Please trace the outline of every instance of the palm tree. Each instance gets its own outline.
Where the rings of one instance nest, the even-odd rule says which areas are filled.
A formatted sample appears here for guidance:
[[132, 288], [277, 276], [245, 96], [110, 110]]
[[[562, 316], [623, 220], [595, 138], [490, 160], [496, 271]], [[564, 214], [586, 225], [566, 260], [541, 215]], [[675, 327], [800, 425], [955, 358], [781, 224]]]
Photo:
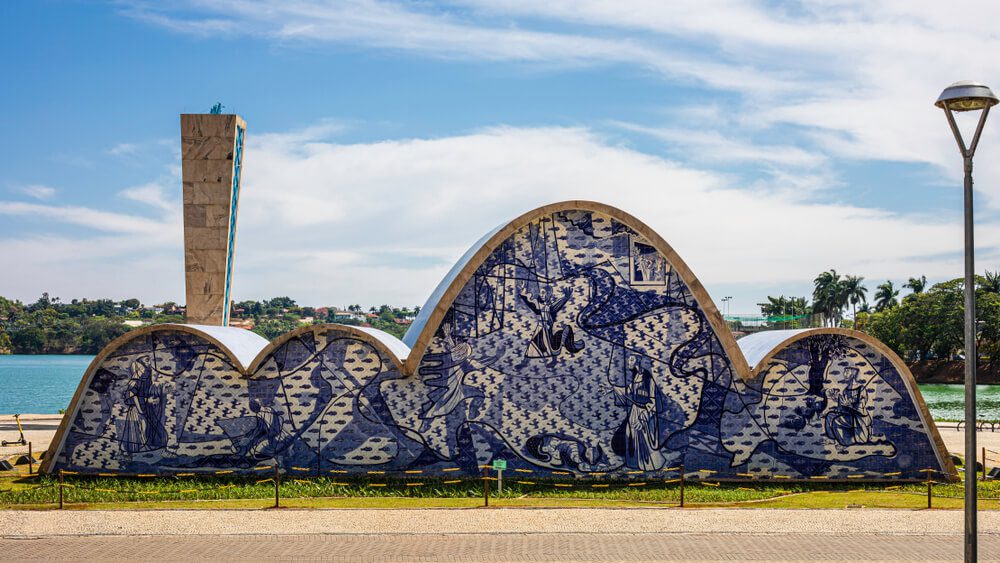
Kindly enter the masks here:
[[986, 270], [985, 275], [980, 285], [983, 290], [989, 293], [1000, 293], [1000, 270], [993, 272]]
[[839, 313], [842, 308], [841, 295], [841, 278], [835, 269], [831, 269], [818, 275], [814, 280], [813, 305], [816, 312], [824, 316], [824, 325], [828, 321], [832, 321]]
[[[857, 314], [870, 314], [873, 310], [868, 302], [863, 302], [857, 309]], [[859, 319], [855, 318], [854, 323], [853, 329], [860, 331], [865, 331], [865, 323], [859, 322]], [[867, 317], [865, 319], [867, 322]]]
[[909, 278], [908, 282], [902, 285], [905, 288], [909, 288], [914, 294], [922, 293], [926, 287], [927, 281], [926, 276], [922, 275], [918, 278], [913, 277]]
[[875, 311], [882, 311], [894, 307], [898, 304], [896, 298], [899, 294], [899, 290], [895, 289], [891, 280], [887, 280], [886, 282], [878, 285], [877, 290], [874, 296], [875, 302]]
[[861, 276], [847, 275], [841, 284], [841, 296], [845, 304], [850, 303], [852, 307], [852, 319], [856, 317], [856, 306], [860, 303], [867, 302], [866, 294], [868, 290], [862, 283], [865, 277]]

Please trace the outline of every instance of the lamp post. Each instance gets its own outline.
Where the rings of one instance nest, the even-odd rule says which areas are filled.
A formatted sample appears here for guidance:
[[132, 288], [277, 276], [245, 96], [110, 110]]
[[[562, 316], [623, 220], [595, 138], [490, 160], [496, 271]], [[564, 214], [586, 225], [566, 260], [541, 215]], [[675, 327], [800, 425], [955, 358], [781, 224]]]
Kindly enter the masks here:
[[[973, 233], [973, 158], [990, 108], [1000, 101], [988, 87], [979, 83], [964, 81], [955, 83], [944, 89], [934, 105], [943, 109], [962, 155], [964, 164], [964, 222], [965, 278], [964, 283], [965, 317], [964, 321], [965, 337], [965, 518], [964, 526], [965, 532], [964, 550], [966, 562], [977, 562], [977, 485], [975, 475], [976, 445], [976, 370], [977, 356], [975, 322], [974, 240]], [[980, 118], [971, 142], [967, 147], [955, 120], [953, 112], [980, 111]]]

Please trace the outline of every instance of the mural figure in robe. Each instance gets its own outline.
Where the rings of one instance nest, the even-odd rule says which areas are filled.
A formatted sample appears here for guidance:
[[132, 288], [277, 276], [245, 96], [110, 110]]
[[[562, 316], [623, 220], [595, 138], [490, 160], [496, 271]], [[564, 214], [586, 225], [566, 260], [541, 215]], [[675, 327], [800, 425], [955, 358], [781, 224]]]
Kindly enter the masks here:
[[613, 438], [614, 450], [624, 458], [625, 465], [630, 468], [640, 470], [657, 470], [665, 464], [665, 458], [660, 450], [661, 444], [660, 427], [658, 413], [664, 409], [664, 399], [656, 384], [652, 371], [652, 364], [649, 358], [630, 354], [626, 361], [625, 387], [615, 387], [616, 404], [627, 408], [627, 415]]
[[638, 242], [633, 242], [631, 254], [632, 266], [632, 280], [638, 284], [647, 285], [658, 282], [663, 282], [665, 277], [664, 268], [665, 264], [654, 247]]
[[257, 399], [252, 399], [249, 404], [249, 408], [252, 414], [249, 418], [253, 421], [253, 425], [249, 431], [243, 438], [241, 445], [238, 447], [240, 455], [249, 455], [257, 459], [266, 459], [281, 451], [283, 444], [289, 436], [284, 429], [284, 422], [282, 414], [271, 407], [262, 405]]
[[872, 416], [866, 411], [867, 399], [864, 386], [857, 381], [859, 370], [855, 368], [846, 368], [845, 372], [849, 374], [844, 389], [830, 389], [827, 394], [829, 398], [835, 405], [825, 414], [825, 435], [844, 446], [869, 443], [871, 436]]
[[153, 383], [151, 367], [147, 358], [141, 357], [131, 364], [132, 376], [121, 398], [126, 406], [126, 412], [119, 431], [119, 443], [122, 450], [129, 454], [160, 449], [166, 445], [167, 439], [164, 417], [164, 393], [162, 387]]
[[529, 343], [525, 358], [553, 358], [558, 357], [564, 348], [572, 355], [582, 350], [585, 344], [581, 341], [575, 341], [572, 326], [568, 325], [562, 325], [556, 330], [556, 318], [571, 296], [571, 291], [568, 287], [562, 291], [562, 296], [557, 298], [547, 285], [541, 285], [536, 299], [522, 291], [518, 294], [520, 299], [538, 318], [538, 326]]
[[425, 403], [421, 416], [426, 421], [437, 417], [446, 415], [465, 402], [470, 401], [471, 411], [469, 415], [472, 419], [478, 416], [485, 396], [481, 390], [465, 384], [466, 377], [472, 372], [486, 368], [493, 364], [503, 355], [504, 350], [501, 346], [493, 356], [485, 358], [474, 358], [472, 345], [465, 338], [453, 336], [452, 323], [447, 322], [442, 325], [445, 352], [427, 354], [419, 370], [419, 374], [425, 377], [425, 382], [431, 389], [429, 393], [430, 400]]

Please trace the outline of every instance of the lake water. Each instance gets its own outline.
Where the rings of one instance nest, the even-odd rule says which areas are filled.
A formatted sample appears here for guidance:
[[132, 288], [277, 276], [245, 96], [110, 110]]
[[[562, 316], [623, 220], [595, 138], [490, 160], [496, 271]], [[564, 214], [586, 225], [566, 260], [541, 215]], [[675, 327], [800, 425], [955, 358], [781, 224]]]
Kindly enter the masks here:
[[35, 414], [53, 414], [67, 407], [78, 384], [93, 356], [85, 355], [0, 355], [0, 414], [30, 413]]
[[[39, 414], [53, 414], [67, 407], [83, 374], [93, 357], [81, 355], [0, 355], [0, 414], [28, 413]], [[962, 384], [923, 384], [920, 388], [928, 407], [936, 419], [964, 419], [964, 397]], [[1000, 420], [1000, 386], [982, 386], [977, 386], [977, 398], [978, 418]]]

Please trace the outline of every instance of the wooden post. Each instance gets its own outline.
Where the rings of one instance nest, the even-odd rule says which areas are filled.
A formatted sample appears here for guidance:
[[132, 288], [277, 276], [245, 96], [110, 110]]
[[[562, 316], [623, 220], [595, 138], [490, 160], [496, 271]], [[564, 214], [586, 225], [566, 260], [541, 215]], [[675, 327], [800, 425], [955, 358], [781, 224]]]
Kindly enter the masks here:
[[927, 486], [927, 508], [930, 509], [932, 508], [932, 489], [933, 481], [928, 477]]
[[60, 470], [58, 475], [58, 479], [59, 485], [58, 484], [59, 492], [59, 509], [62, 510], [64, 506], [64, 493], [63, 491], [64, 475], [62, 470]]
[[33, 474], [33, 452], [32, 443], [28, 441], [28, 453], [29, 475]]
[[[982, 446], [982, 481], [985, 482], [987, 477], [986, 460], [986, 448]], [[973, 468], [974, 470], [974, 463]]]
[[685, 470], [683, 464], [681, 464], [680, 469], [680, 507], [683, 508], [685, 504], [684, 489], [685, 491]]
[[275, 499], [274, 508], [280, 508], [280, 476], [279, 467], [277, 461], [275, 461], [274, 466], [274, 474], [273, 478], [274, 484]]
[[489, 507], [489, 492], [488, 471], [488, 466], [484, 466], [483, 471], [483, 476], [484, 498], [484, 507]]

